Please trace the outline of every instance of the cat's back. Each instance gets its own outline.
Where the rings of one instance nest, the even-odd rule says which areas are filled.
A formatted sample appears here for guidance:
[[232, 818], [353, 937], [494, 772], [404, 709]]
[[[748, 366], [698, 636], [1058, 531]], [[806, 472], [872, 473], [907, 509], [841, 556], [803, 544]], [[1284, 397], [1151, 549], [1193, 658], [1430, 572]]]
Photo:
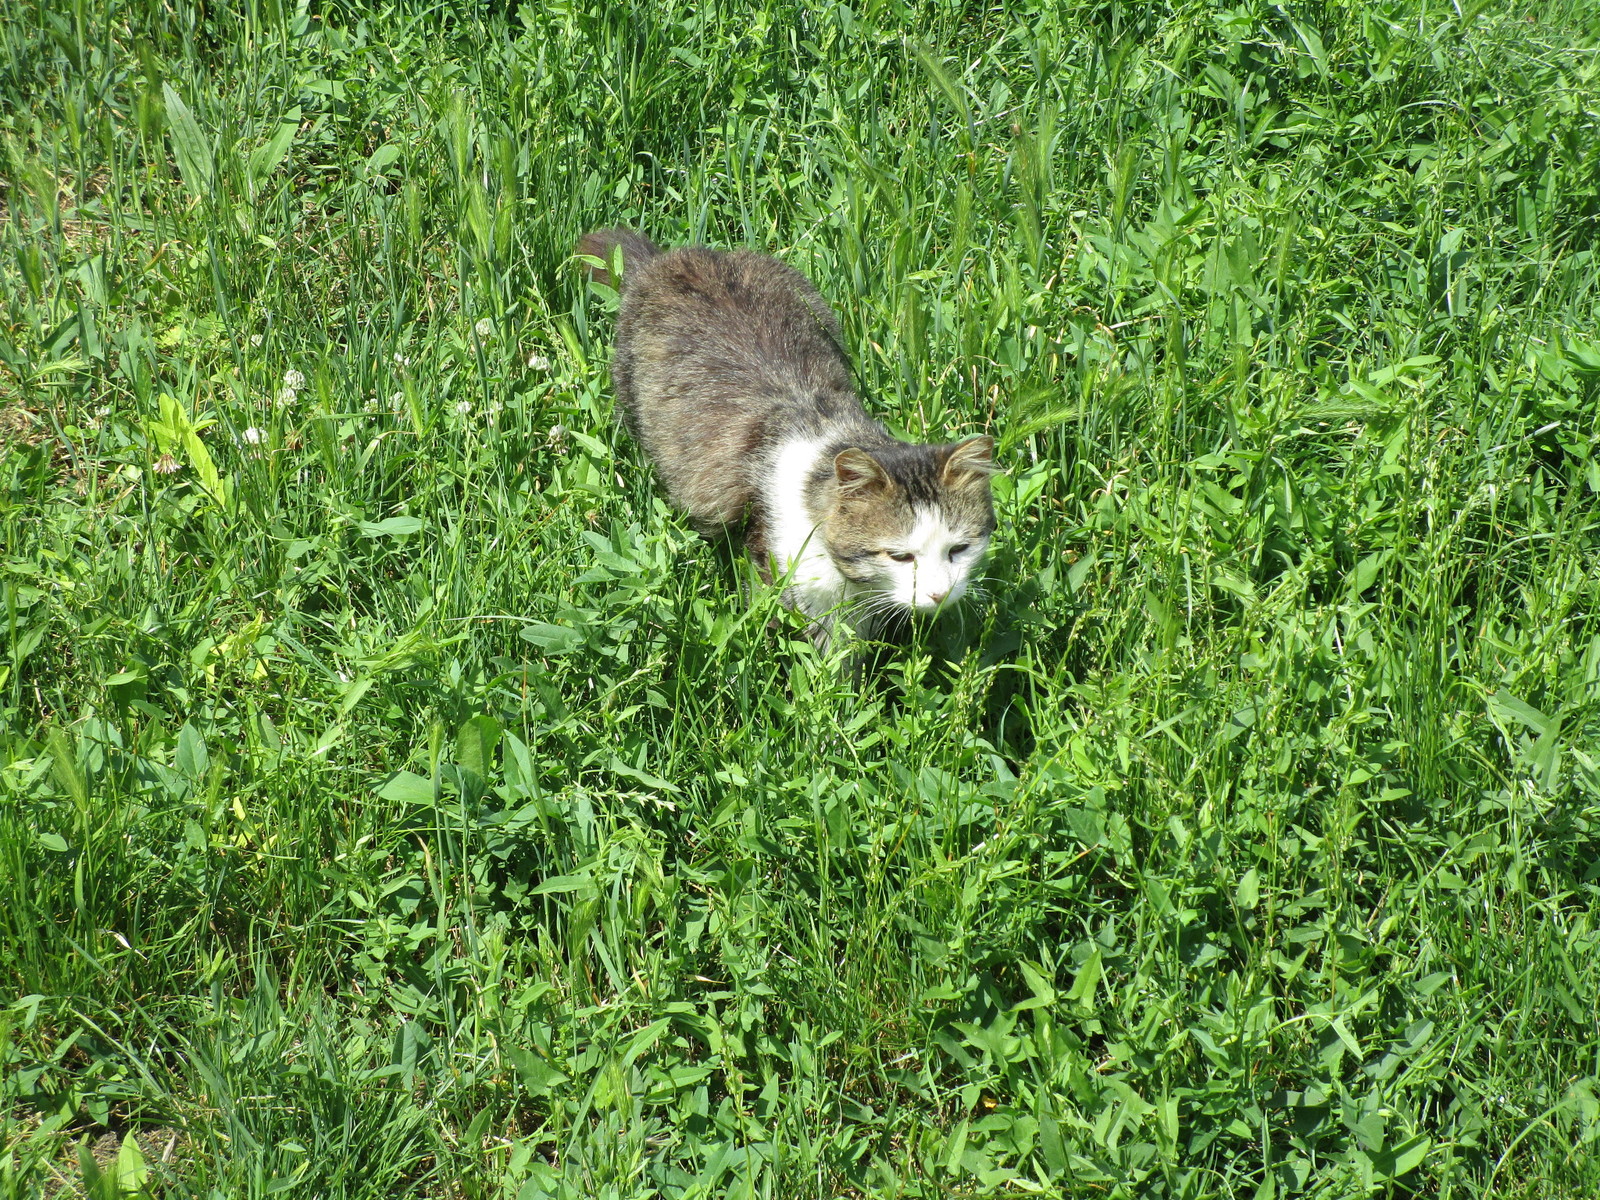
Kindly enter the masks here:
[[620, 401], [672, 499], [705, 527], [762, 522], [774, 456], [786, 445], [826, 427], [874, 428], [855, 395], [837, 317], [805, 276], [775, 258], [750, 251], [687, 247], [636, 258], [625, 270], [613, 373]]
[[[851, 383], [838, 322], [830, 307], [802, 273], [772, 257], [747, 250], [720, 251], [703, 247], [686, 247], [666, 252], [648, 262], [624, 287], [618, 339], [628, 343], [637, 387], [678, 382], [721, 393], [731, 389], [750, 395], [815, 390], [850, 390]], [[652, 369], [662, 370], [662, 379], [648, 378]]]

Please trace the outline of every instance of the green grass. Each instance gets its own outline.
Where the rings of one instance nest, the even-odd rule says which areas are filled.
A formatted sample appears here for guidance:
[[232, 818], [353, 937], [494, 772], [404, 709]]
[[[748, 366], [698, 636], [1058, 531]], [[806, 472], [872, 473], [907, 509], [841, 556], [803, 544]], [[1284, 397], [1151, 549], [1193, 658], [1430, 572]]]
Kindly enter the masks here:
[[[0, 38], [0, 1192], [178, 1196], [457, 1197], [1594, 1197], [1600, 1188], [1600, 18], [1591, 4], [1044, 4], [609, 4], [208, 5], [12, 0]], [[744, 569], [666, 509], [612, 411], [606, 372], [615, 297], [580, 285], [567, 255], [585, 228], [622, 222], [663, 241], [756, 246], [805, 270], [839, 309], [865, 394], [898, 431], [930, 440], [990, 429], [1005, 450], [989, 603], [891, 653], [864, 682], [817, 655]]]

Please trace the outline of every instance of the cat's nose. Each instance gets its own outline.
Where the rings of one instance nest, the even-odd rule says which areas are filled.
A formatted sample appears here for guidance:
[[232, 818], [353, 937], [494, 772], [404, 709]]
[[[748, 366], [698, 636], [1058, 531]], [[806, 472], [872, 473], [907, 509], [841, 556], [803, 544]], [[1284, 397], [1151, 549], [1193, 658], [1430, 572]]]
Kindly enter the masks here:
[[948, 594], [948, 590], [944, 591], [928, 593], [930, 602], [937, 604], [942, 603]]

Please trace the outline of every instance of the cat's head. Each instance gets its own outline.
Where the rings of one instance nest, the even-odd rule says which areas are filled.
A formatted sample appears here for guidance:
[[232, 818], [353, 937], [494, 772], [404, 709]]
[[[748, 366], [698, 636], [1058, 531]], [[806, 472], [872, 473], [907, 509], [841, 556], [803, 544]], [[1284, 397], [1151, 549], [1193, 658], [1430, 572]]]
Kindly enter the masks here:
[[972, 573], [985, 553], [995, 525], [989, 479], [995, 472], [992, 438], [983, 436], [948, 445], [899, 444], [867, 450], [853, 446], [839, 451], [832, 462], [836, 488], [833, 505], [822, 527], [826, 548], [841, 573], [881, 606], [927, 612], [958, 602], [967, 590]]

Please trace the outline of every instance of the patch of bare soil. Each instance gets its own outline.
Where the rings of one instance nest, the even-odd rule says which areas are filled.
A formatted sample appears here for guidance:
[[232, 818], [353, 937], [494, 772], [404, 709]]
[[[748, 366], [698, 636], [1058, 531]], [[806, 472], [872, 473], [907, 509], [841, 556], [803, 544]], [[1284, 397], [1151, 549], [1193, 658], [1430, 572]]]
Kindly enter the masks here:
[[[62, 1158], [51, 1169], [53, 1177], [45, 1182], [44, 1200], [72, 1200], [86, 1195], [78, 1155], [79, 1141], [64, 1140]], [[175, 1129], [157, 1127], [133, 1132], [147, 1169], [158, 1175], [163, 1167], [170, 1166], [179, 1158], [183, 1143], [182, 1135]], [[109, 1130], [88, 1145], [96, 1168], [107, 1174], [113, 1172], [122, 1147], [123, 1135]]]
[[35, 445], [49, 437], [45, 423], [19, 400], [0, 404], [0, 450], [13, 445]]

